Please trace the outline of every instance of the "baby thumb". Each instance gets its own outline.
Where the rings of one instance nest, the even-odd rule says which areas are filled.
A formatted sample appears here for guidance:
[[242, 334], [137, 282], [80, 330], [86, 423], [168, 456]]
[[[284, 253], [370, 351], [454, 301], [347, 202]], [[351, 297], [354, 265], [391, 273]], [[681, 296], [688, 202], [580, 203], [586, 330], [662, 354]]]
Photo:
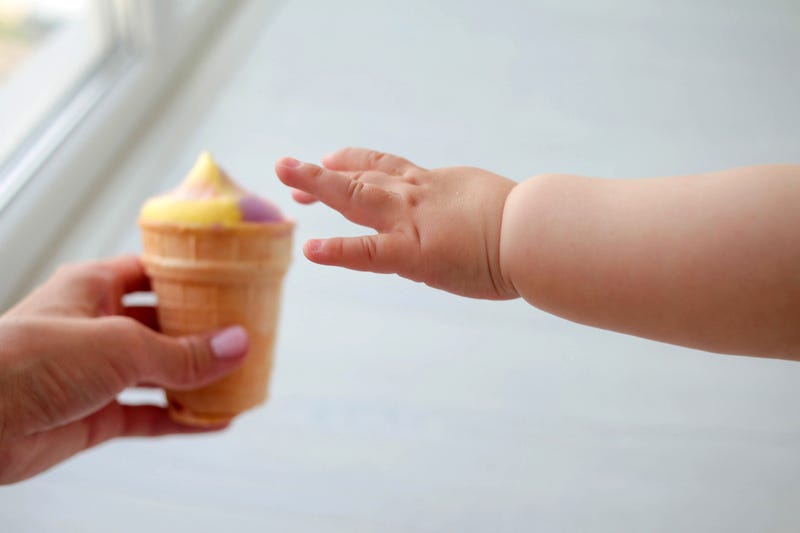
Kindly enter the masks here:
[[179, 389], [193, 389], [210, 383], [222, 377], [242, 364], [249, 349], [249, 339], [246, 330], [240, 326], [232, 326], [211, 333], [179, 337], [170, 337], [163, 335], [157, 335], [158, 339], [149, 365], [150, 369], [148, 381], [168, 388]]

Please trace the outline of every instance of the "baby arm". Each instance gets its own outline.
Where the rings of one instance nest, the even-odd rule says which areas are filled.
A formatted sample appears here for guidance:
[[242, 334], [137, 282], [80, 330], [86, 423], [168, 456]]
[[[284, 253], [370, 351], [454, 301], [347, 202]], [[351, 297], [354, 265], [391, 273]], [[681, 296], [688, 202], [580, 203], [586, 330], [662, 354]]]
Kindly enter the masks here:
[[716, 352], [800, 359], [800, 165], [749, 167], [701, 175], [633, 180], [612, 180], [560, 175], [542, 175], [519, 184], [510, 194], [505, 205], [501, 235], [501, 267], [517, 292], [533, 305], [576, 322]]
[[800, 359], [800, 166], [762, 166], [701, 175], [633, 180], [599, 179], [565, 175], [540, 175], [519, 184], [483, 170], [465, 167], [427, 170], [399, 157], [363, 149], [348, 148], [325, 157], [322, 167], [283, 158], [275, 170], [284, 183], [295, 188], [294, 199], [306, 204], [319, 199], [354, 222], [377, 230], [377, 234], [354, 238], [337, 238], [308, 241], [304, 250], [308, 258], [318, 263], [399, 275], [464, 296], [498, 299], [522, 297], [534, 306], [576, 322], [716, 352]]

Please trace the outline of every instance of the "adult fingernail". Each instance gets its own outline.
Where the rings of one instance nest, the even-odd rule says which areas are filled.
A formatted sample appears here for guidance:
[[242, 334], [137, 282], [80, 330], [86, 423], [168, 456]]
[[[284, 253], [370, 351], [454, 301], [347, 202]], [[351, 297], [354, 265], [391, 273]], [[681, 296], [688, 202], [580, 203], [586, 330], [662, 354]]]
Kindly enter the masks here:
[[210, 339], [210, 346], [215, 357], [222, 359], [232, 358], [242, 356], [247, 350], [249, 341], [247, 332], [242, 326], [232, 326], [218, 332]]
[[295, 168], [300, 167], [301, 163], [300, 161], [293, 158], [292, 158], [287, 157], [282, 159], [280, 165], [286, 167], [291, 168]]

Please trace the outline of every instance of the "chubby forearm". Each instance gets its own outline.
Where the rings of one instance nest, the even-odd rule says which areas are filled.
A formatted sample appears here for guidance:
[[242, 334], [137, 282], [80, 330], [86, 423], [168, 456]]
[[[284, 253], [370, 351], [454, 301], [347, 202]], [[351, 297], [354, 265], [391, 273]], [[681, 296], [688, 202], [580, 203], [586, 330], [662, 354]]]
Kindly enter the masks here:
[[700, 175], [626, 180], [599, 179], [564, 175], [541, 175], [517, 185], [507, 197], [503, 215], [500, 252], [502, 275], [529, 303], [554, 314], [589, 325], [716, 352], [800, 359], [800, 165], [776, 165], [744, 168]]

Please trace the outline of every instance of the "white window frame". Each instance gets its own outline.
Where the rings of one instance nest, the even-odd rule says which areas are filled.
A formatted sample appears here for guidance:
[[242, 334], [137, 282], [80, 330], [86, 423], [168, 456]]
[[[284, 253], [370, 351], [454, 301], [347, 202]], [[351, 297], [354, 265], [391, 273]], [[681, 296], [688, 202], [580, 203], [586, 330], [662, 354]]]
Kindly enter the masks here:
[[5, 188], [0, 197], [0, 263], [4, 272], [0, 293], [0, 313], [12, 305], [28, 287], [35, 266], [59, 240], [79, 212], [81, 205], [91, 200], [103, 186], [106, 177], [112, 173], [115, 165], [157, 113], [163, 101], [181, 82], [192, 65], [196, 63], [245, 0], [203, 1], [179, 12], [173, 3], [160, 0], [111, 0], [124, 41], [77, 90], [69, 101], [3, 169]]
[[[9, 77], [0, 84], [0, 122], [3, 126], [0, 136], [0, 163], [6, 162], [12, 153], [24, 151], [24, 141], [35, 136], [36, 127], [64, 102], [69, 101], [83, 78], [87, 80], [98, 64], [120, 55], [124, 37], [115, 21], [112, 4], [101, 0], [82, 0], [86, 3], [80, 8], [80, 16], [61, 24], [34, 46], [32, 52], [18, 64]], [[0, 181], [0, 207], [8, 202], [16, 186], [13, 182]]]

